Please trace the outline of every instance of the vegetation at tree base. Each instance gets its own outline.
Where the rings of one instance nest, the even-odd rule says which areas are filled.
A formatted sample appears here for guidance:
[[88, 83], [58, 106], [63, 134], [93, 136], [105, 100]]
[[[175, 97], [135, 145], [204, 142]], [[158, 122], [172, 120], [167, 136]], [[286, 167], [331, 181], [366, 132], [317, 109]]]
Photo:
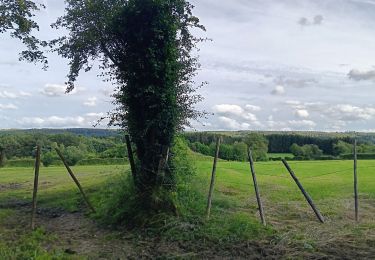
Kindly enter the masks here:
[[[139, 197], [135, 189], [134, 181], [130, 175], [125, 176], [127, 177], [122, 176], [108, 181], [107, 185], [103, 186], [100, 199], [101, 208], [99, 214], [100, 220], [107, 224], [120, 225], [118, 224], [144, 226], [152, 221], [154, 227], [165, 224], [165, 214], [156, 214], [150, 218], [149, 213], [144, 211], [144, 205], [139, 203]], [[189, 203], [195, 203], [197, 196], [201, 199], [201, 195], [197, 195], [196, 191], [192, 185], [193, 179], [196, 175], [196, 170], [193, 163], [191, 152], [187, 145], [186, 141], [180, 137], [176, 137], [170, 153], [169, 168], [174, 171], [175, 183], [175, 188], [170, 195], [173, 200], [173, 204], [181, 215], [190, 212], [189, 207]], [[162, 209], [159, 213], [163, 213]]]

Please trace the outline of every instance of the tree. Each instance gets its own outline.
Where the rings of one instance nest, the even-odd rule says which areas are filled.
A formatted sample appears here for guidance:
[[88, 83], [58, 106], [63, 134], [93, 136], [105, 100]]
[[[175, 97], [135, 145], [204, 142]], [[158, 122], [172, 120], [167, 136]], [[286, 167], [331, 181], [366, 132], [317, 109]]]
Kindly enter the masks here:
[[252, 151], [252, 155], [254, 160], [259, 161], [263, 161], [268, 159], [267, 155], [268, 151], [268, 141], [265, 137], [264, 135], [256, 133], [249, 133], [244, 139], [244, 141]]
[[35, 3], [35, 1], [25, 0], [0, 0], [0, 34], [8, 32], [12, 38], [18, 39], [26, 46], [27, 50], [22, 51], [19, 59], [31, 62], [42, 62], [45, 69], [48, 62], [41, 48], [46, 46], [47, 43], [38, 39], [32, 35], [32, 31], [39, 30], [38, 24], [33, 19], [35, 13], [45, 6], [44, 5]]
[[334, 155], [336, 155], [347, 154], [352, 153], [353, 149], [353, 145], [346, 142], [340, 140], [335, 144], [333, 145], [333, 149]]
[[247, 145], [243, 142], [236, 142], [232, 145], [233, 147], [233, 159], [239, 161], [244, 161], [248, 160], [247, 149]]
[[302, 146], [296, 145], [298, 144], [293, 144], [290, 148], [290, 152], [295, 156], [302, 159], [305, 159], [309, 160], [318, 158], [322, 156], [323, 155], [323, 151], [316, 145], [312, 144], [307, 144]]
[[117, 84], [118, 88], [114, 95], [117, 108], [112, 115], [111, 123], [120, 126], [128, 132], [136, 147], [137, 162], [135, 184], [140, 197], [139, 201], [147, 209], [171, 208], [168, 192], [175, 187], [173, 172], [163, 167], [168, 156], [166, 151], [172, 144], [176, 131], [188, 123], [188, 119], [195, 119], [202, 114], [193, 107], [202, 98], [195, 94], [196, 89], [193, 80], [199, 65], [196, 57], [192, 55], [192, 51], [200, 40], [191, 34], [191, 28], [205, 29], [199, 23], [199, 19], [191, 14], [193, 6], [184, 0], [67, 0], [65, 13], [53, 26], [57, 28], [66, 28], [70, 35], [52, 41], [51, 45], [55, 46], [54, 50], [63, 57], [69, 59], [70, 71], [68, 75], [68, 92], [74, 88], [74, 83], [82, 69], [89, 71], [92, 67], [92, 61], [99, 60], [105, 76]]
[[304, 152], [301, 146], [300, 146], [295, 143], [293, 144], [292, 144], [290, 148], [290, 152], [295, 156], [298, 157], [302, 157], [304, 154]]

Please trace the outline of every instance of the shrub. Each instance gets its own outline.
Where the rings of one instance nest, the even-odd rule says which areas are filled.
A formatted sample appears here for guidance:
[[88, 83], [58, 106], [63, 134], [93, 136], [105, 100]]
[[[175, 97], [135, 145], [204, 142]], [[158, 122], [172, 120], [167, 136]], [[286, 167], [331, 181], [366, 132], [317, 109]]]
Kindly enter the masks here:
[[123, 158], [92, 158], [90, 159], [85, 159], [78, 161], [76, 165], [122, 165], [127, 163], [128, 161], [127, 159]]
[[[103, 191], [98, 193], [101, 197], [96, 198], [99, 205], [97, 216], [101, 221], [107, 224], [116, 225], [122, 224], [127, 226], [140, 225], [144, 226], [150, 224], [157, 225], [159, 220], [164, 224], [165, 217], [162, 213], [151, 216], [151, 212], [146, 210], [140, 205], [138, 196], [135, 189], [133, 180], [128, 169], [127, 175], [122, 174], [114, 178], [111, 178], [107, 184], [103, 187]], [[197, 193], [192, 190], [191, 182], [195, 173], [195, 169], [192, 165], [193, 160], [189, 159], [191, 152], [184, 140], [177, 137], [171, 150], [169, 164], [170, 169], [174, 171], [174, 180], [165, 180], [166, 186], [170, 182], [169, 192], [164, 193], [159, 190], [155, 190], [153, 194], [156, 198], [163, 198], [163, 196], [169, 196], [175, 203], [178, 212], [184, 214], [192, 208], [187, 206], [193, 203], [197, 200]]]
[[35, 165], [35, 159], [16, 159], [14, 160], [7, 160], [5, 164], [6, 167], [34, 167]]
[[[367, 160], [374, 159], [375, 159], [375, 153], [358, 153], [357, 155], [357, 159]], [[348, 160], [350, 160], [354, 159], [353, 154], [351, 153], [347, 154], [342, 154], [340, 157], [340, 158]]]

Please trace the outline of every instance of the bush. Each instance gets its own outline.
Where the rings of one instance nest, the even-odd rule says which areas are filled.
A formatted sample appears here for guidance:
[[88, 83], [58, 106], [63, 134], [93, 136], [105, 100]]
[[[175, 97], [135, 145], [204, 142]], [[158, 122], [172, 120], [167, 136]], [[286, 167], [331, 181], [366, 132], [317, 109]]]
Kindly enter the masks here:
[[[357, 159], [368, 160], [375, 159], [375, 153], [358, 153], [357, 155]], [[351, 153], [349, 154], [343, 154], [339, 157], [342, 159], [347, 160], [353, 160], [354, 158], [353, 154]]]
[[315, 160], [338, 160], [339, 158], [335, 156], [329, 155], [323, 155], [325, 156], [316, 157]]
[[[97, 212], [97, 216], [103, 223], [114, 225], [124, 225], [128, 226], [139, 225], [143, 226], [152, 223], [153, 226], [158, 225], [159, 221], [161, 225], [165, 225], [165, 219], [166, 215], [161, 214], [153, 214], [148, 210], [146, 212], [139, 202], [139, 198], [135, 190], [134, 183], [129, 170], [127, 175], [122, 174], [114, 178], [111, 178], [107, 184], [101, 189], [104, 191], [97, 193], [101, 196], [95, 199], [99, 205]], [[168, 193], [162, 190], [156, 190], [153, 195], [158, 198], [168, 195], [175, 204], [177, 211], [183, 215], [188, 211], [195, 210], [188, 206], [197, 201], [197, 193], [192, 190], [191, 182], [195, 174], [195, 169], [192, 165], [193, 160], [189, 159], [191, 152], [183, 139], [176, 138], [170, 155], [169, 166], [174, 173], [175, 179], [170, 181], [171, 185]]]
[[34, 167], [35, 165], [35, 159], [16, 159], [14, 160], [7, 160], [5, 164], [5, 167]]
[[[42, 157], [41, 160], [43, 164], [43, 165], [47, 167], [51, 165], [56, 165], [53, 163], [55, 163], [60, 160], [56, 152], [54, 151], [50, 151], [42, 153]], [[61, 164], [62, 166], [62, 161]]]
[[127, 159], [123, 158], [93, 158], [91, 159], [85, 159], [78, 161], [76, 165], [122, 165], [127, 163], [128, 161]]

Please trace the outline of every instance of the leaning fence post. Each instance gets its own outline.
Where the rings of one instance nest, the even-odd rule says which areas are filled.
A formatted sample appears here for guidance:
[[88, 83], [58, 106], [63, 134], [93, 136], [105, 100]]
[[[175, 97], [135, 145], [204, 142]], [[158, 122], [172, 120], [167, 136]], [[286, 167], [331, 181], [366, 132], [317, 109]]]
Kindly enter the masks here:
[[212, 197], [214, 188], [216, 173], [216, 169], [217, 161], [219, 156], [219, 152], [221, 140], [220, 136], [219, 138], [218, 136], [216, 144], [216, 148], [214, 160], [212, 172], [210, 186], [208, 197], [206, 212], [207, 219], [209, 219], [210, 215], [212, 201]]
[[40, 146], [37, 146], [36, 149], [35, 169], [33, 193], [32, 212], [31, 221], [31, 229], [34, 230], [35, 226], [35, 217], [37, 202], [38, 181], [39, 179], [40, 161]]
[[289, 172], [291, 176], [296, 183], [299, 188], [303, 194], [305, 198], [313, 210], [317, 217], [321, 223], [324, 223], [324, 219], [323, 217], [315, 205], [311, 198], [308, 194], [304, 189], [302, 185], [284, 158], [282, 161], [286, 168]]
[[131, 143], [129, 135], [125, 135], [125, 137], [127, 148], [128, 156], [131, 169], [131, 171], [134, 183], [136, 184], [136, 173], [134, 160], [133, 153], [131, 145]]
[[358, 199], [358, 188], [357, 171], [357, 141], [355, 138], [354, 143], [354, 147], [353, 151], [354, 155], [354, 190], [355, 208], [355, 219], [358, 223], [359, 219], [359, 213], [358, 204], [359, 206]]
[[55, 148], [56, 151], [59, 156], [60, 157], [68, 172], [79, 189], [85, 201], [88, 206], [94, 213], [96, 212], [94, 208], [89, 201], [81, 185], [78, 180], [75, 176], [73, 172], [67, 163], [61, 152], [58, 148]]
[[248, 157], [253, 180], [258, 206], [259, 211], [262, 224], [266, 227], [266, 223], [264, 215], [263, 208], [259, 192], [258, 187], [255, 170], [254, 167], [254, 162], [252, 156], [251, 148], [249, 146], [248, 151]]

